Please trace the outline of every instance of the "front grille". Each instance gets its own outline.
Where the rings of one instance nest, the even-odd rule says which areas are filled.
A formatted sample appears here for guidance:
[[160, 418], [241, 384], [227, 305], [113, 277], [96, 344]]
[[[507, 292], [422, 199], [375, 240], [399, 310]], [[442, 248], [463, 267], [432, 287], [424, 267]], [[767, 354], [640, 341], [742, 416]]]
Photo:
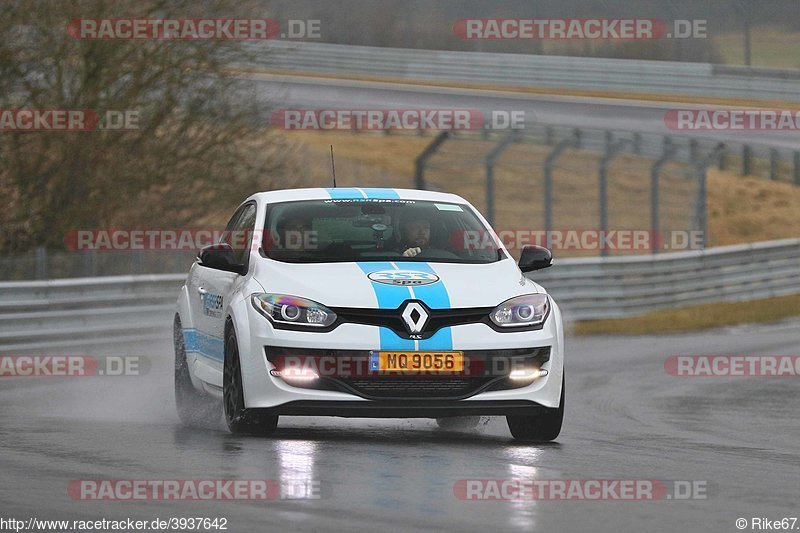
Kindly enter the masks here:
[[[399, 309], [339, 308], [332, 309], [337, 315], [337, 323], [352, 323], [366, 325], [387, 327], [402, 338], [409, 338], [409, 334], [401, 315], [400, 305]], [[422, 333], [422, 339], [430, 338], [440, 329], [445, 327], [477, 323], [489, 323], [488, 317], [493, 308], [430, 309], [425, 306], [429, 318]]]
[[413, 378], [409, 377], [387, 377], [377, 376], [373, 378], [351, 379], [336, 379], [343, 391], [354, 392], [360, 396], [372, 399], [383, 399], [400, 398], [459, 399], [474, 395], [489, 383], [498, 379], [490, 377], [470, 378], [459, 378], [442, 376]]
[[[464, 399], [485, 390], [506, 390], [527, 386], [531, 382], [518, 382], [508, 378], [508, 371], [500, 370], [493, 362], [500, 359], [521, 363], [525, 366], [539, 368], [550, 359], [550, 347], [497, 350], [463, 350], [465, 358], [473, 362], [477, 370], [476, 375], [446, 375], [407, 376], [375, 373], [344, 376], [340, 375], [324, 377], [306, 382], [291, 382], [291, 386], [308, 389], [342, 391], [368, 399]], [[275, 347], [265, 346], [265, 355], [271, 363], [280, 363], [282, 357], [321, 357], [348, 358], [355, 361], [363, 361], [369, 357], [369, 351], [356, 351]]]

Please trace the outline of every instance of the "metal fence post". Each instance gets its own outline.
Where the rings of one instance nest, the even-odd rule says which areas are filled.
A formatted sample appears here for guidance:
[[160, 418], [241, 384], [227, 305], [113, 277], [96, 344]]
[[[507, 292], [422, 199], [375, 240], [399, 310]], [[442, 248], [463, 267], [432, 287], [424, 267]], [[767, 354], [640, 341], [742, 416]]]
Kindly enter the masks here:
[[553, 127], [549, 125], [545, 127], [545, 144], [549, 146], [553, 145], [555, 136], [554, 133], [554, 129]]
[[544, 163], [544, 228], [546, 232], [550, 232], [553, 228], [553, 179], [552, 174], [556, 159], [560, 156], [562, 152], [571, 146], [577, 148], [580, 141], [580, 130], [575, 129], [571, 138], [564, 139], [558, 143], [555, 147], [546, 157]]
[[[611, 161], [622, 149], [627, 144], [633, 143], [630, 139], [621, 139], [608, 145], [606, 151], [599, 164], [599, 219], [599, 230], [603, 233], [607, 232], [608, 228], [607, 170]], [[605, 247], [601, 247], [601, 255], [606, 257], [607, 253]]]
[[689, 143], [689, 159], [693, 162], [697, 160], [698, 156], [698, 147], [699, 145], [697, 140], [691, 139]]
[[660, 186], [659, 182], [660, 172], [665, 163], [674, 156], [677, 150], [677, 146], [673, 145], [670, 138], [666, 137], [664, 141], [664, 150], [662, 154], [651, 166], [651, 233], [651, 251], [653, 254], [658, 253], [661, 242], [660, 227], [660, 197], [659, 199]]
[[707, 167], [722, 157], [726, 148], [724, 143], [719, 143], [705, 159], [696, 162], [696, 168], [698, 180], [698, 190], [695, 202], [695, 225], [701, 233], [701, 246], [704, 250], [707, 245], [707, 233], [708, 227], [707, 222]]
[[702, 168], [699, 169], [698, 181], [698, 188], [696, 204], [696, 224], [701, 234], [701, 248], [705, 250], [707, 243], [707, 238], [706, 234], [707, 230], [707, 177], [706, 166], [702, 164]]
[[35, 278], [40, 280], [43, 279], [47, 279], [48, 274], [47, 261], [47, 250], [44, 246], [40, 246], [35, 249]]
[[135, 269], [136, 273], [140, 274], [144, 273], [144, 257], [143, 250], [136, 250], [134, 258], [135, 262]]
[[511, 130], [487, 155], [485, 159], [486, 179], [486, 203], [487, 219], [490, 224], [494, 224], [495, 220], [494, 216], [495, 206], [494, 179], [494, 166], [496, 161], [505, 149], [517, 140], [517, 130]]
[[794, 175], [793, 178], [794, 184], [800, 186], [800, 151], [794, 151], [794, 166], [793, 171]]
[[742, 152], [742, 165], [741, 174], [746, 176], [751, 174], [752, 166], [752, 148], [748, 145], [743, 145]]
[[770, 152], [769, 180], [778, 180], [778, 164], [779, 154], [776, 149], [771, 149]]
[[415, 161], [415, 187], [418, 189], [427, 189], [424, 174], [427, 161], [440, 147], [444, 142], [452, 136], [452, 131], [443, 131], [433, 139], [433, 140], [420, 154]]

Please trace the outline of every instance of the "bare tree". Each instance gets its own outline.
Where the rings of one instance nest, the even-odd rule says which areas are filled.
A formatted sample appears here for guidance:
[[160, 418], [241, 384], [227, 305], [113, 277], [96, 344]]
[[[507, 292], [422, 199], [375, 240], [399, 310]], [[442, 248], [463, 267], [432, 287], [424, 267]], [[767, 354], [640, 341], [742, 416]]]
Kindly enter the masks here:
[[217, 220], [248, 193], [290, 183], [292, 150], [279, 134], [266, 129], [266, 109], [259, 109], [250, 86], [226, 71], [226, 58], [246, 53], [235, 40], [79, 40], [67, 32], [69, 20], [83, 18], [119, 18], [268, 17], [267, 13], [243, 2], [214, 0], [198, 3], [188, 0], [79, 0], [75, 2], [12, 0], [0, 4], [0, 109], [91, 109], [102, 117], [107, 110], [132, 111], [138, 115], [138, 129], [53, 132], [0, 131], [0, 251], [21, 251], [36, 245], [60, 246], [68, 229], [114, 225], [151, 225], [206, 223]]

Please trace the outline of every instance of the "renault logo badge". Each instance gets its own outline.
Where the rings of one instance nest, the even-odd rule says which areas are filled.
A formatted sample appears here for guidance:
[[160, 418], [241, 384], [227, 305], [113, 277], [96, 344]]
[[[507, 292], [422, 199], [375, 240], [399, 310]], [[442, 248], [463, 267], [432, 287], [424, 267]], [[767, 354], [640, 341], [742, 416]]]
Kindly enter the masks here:
[[409, 332], [413, 334], [422, 332], [429, 318], [429, 314], [419, 302], [407, 302], [401, 316]]

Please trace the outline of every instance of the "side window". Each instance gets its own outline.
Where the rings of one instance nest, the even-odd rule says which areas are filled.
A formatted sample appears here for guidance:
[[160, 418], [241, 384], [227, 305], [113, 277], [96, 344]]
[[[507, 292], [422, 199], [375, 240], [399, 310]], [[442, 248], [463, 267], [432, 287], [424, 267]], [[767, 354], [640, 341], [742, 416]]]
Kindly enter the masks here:
[[233, 230], [243, 211], [246, 206], [243, 206], [237, 209], [230, 219], [225, 228], [225, 230], [220, 240], [222, 242], [228, 242], [229, 235]]
[[249, 253], [255, 227], [257, 209], [255, 203], [250, 203], [241, 207], [231, 219], [227, 227], [222, 240], [227, 243], [233, 248], [235, 257], [239, 263], [247, 264], [249, 257]]

